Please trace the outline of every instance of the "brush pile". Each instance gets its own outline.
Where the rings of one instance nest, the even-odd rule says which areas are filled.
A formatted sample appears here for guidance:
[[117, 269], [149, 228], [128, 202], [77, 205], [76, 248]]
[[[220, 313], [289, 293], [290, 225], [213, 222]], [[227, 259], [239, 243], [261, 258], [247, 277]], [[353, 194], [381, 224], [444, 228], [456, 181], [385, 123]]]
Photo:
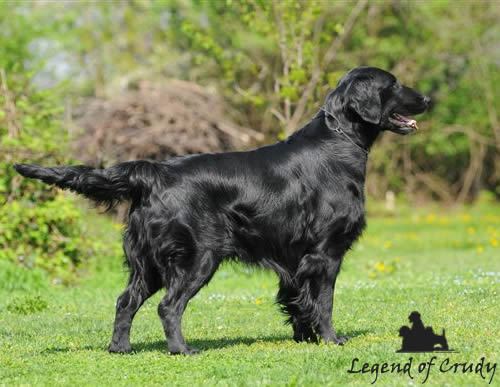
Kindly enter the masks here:
[[264, 139], [262, 134], [235, 124], [229, 121], [221, 99], [201, 86], [191, 83], [178, 80], [174, 80], [162, 85], [143, 81], [134, 88], [130, 89], [111, 99], [90, 99], [80, 106], [73, 116], [77, 133], [74, 144], [75, 158], [86, 164], [105, 167], [116, 162], [139, 159], [164, 160], [177, 155], [245, 149]]

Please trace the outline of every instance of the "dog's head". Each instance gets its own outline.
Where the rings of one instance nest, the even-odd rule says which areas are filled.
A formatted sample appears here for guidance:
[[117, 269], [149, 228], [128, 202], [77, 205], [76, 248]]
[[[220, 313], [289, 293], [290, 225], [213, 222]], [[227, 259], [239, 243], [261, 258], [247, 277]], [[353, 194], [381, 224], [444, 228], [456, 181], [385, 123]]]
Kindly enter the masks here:
[[430, 98], [421, 94], [413, 89], [399, 83], [395, 76], [386, 71], [373, 67], [359, 67], [348, 72], [339, 82], [336, 89], [326, 99], [326, 109], [332, 113], [341, 109], [346, 116], [351, 117], [355, 120], [361, 120], [377, 127], [381, 130], [389, 130], [399, 134], [408, 134], [418, 129], [417, 122], [409, 117], [424, 112], [430, 104]]
[[411, 331], [409, 327], [407, 326], [402, 326], [399, 330], [399, 336], [402, 337], [408, 337], [410, 335]]
[[408, 319], [409, 319], [409, 321], [413, 323], [417, 322], [421, 320], [421, 316], [419, 312], [414, 311], [414, 312], [411, 313]]

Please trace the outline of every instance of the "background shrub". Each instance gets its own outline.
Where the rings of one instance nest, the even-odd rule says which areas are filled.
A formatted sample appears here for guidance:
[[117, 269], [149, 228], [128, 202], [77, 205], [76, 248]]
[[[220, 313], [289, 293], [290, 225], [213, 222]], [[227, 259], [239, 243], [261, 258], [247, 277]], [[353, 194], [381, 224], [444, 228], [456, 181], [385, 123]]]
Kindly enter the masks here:
[[78, 269], [85, 267], [86, 262], [99, 245], [96, 239], [85, 235], [82, 207], [77, 205], [74, 197], [36, 181], [21, 178], [11, 166], [15, 163], [25, 162], [51, 165], [71, 162], [67, 149], [69, 136], [61, 121], [62, 113], [60, 88], [39, 89], [33, 85], [33, 70], [38, 65], [30, 61], [31, 56], [28, 46], [41, 31], [34, 21], [20, 14], [15, 19], [7, 17], [7, 11], [3, 7], [0, 11], [0, 21], [7, 31], [0, 36], [0, 47], [5, 48], [0, 58], [0, 252], [0, 261], [11, 262], [26, 268], [41, 268], [50, 273], [56, 282], [70, 282]]

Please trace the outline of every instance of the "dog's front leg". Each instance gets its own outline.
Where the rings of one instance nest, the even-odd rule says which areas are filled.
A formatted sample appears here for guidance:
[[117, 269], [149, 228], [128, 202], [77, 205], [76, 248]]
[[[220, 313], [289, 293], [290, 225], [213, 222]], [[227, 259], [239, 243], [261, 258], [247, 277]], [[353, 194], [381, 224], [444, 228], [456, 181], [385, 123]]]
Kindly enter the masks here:
[[336, 333], [332, 323], [332, 314], [333, 310], [335, 285], [338, 273], [340, 268], [341, 260], [333, 260], [330, 270], [327, 270], [327, 274], [318, 278], [318, 295], [317, 302], [320, 316], [319, 317], [319, 322], [317, 326], [318, 334], [324, 341], [326, 343], [332, 342], [336, 344], [342, 345], [348, 340], [348, 336], [338, 336]]
[[304, 341], [311, 342], [317, 342], [317, 337], [309, 321], [300, 321], [301, 313], [300, 306], [297, 302], [299, 295], [299, 289], [295, 287], [293, 283], [281, 279], [277, 296], [277, 301], [281, 306], [282, 311], [289, 316], [287, 322], [292, 325], [294, 334], [293, 337], [296, 342], [300, 342]]
[[309, 322], [315, 329], [318, 334], [325, 343], [331, 342], [342, 345], [346, 342], [348, 338], [344, 336], [337, 336], [332, 324], [333, 296], [336, 279], [341, 265], [342, 259], [333, 259], [323, 254], [310, 254], [303, 257], [301, 261], [296, 275], [296, 279], [300, 286], [299, 295], [296, 302], [301, 312], [298, 320], [302, 322]]

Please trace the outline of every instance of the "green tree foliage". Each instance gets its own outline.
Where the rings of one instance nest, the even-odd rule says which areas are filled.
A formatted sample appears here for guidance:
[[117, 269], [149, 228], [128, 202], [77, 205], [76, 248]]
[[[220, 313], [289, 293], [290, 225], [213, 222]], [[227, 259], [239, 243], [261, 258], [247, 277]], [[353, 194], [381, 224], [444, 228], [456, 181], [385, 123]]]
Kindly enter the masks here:
[[193, 58], [192, 66], [200, 68], [198, 75], [200, 82], [208, 80], [215, 82], [230, 101], [243, 110], [250, 125], [259, 127], [266, 132], [283, 137], [289, 134], [317, 107], [322, 96], [335, 85], [342, 72], [328, 65], [351, 31], [367, 3], [365, 0], [350, 4], [315, 1], [245, 1], [171, 3], [172, 24], [171, 29], [177, 49], [192, 52]]
[[240, 110], [250, 124], [271, 135], [286, 136], [309, 118], [318, 107], [329, 88], [334, 87], [340, 76], [351, 68], [361, 65], [379, 66], [393, 72], [404, 82], [418, 88], [433, 98], [434, 108], [426, 114], [422, 133], [410, 139], [387, 135], [375, 149], [371, 158], [368, 189], [375, 197], [383, 197], [388, 189], [414, 196], [418, 193], [449, 201], [462, 201], [473, 199], [481, 188], [488, 188], [500, 195], [500, 127], [498, 115], [500, 108], [500, 88], [498, 47], [500, 8], [497, 2], [441, 1], [437, 2], [375, 1], [332, 2], [316, 1], [228, 1], [222, 2], [171, 2], [171, 44], [192, 54], [191, 70], [195, 68], [198, 82], [214, 82], [227, 98]]
[[59, 91], [55, 89], [39, 90], [33, 86], [32, 79], [38, 64], [33, 61], [29, 46], [34, 40], [45, 32], [41, 25], [34, 23], [33, 17], [22, 13], [20, 9], [0, 8], [0, 21], [4, 32], [0, 37], [0, 47], [4, 48], [0, 61], [0, 260], [11, 261], [28, 268], [37, 267], [43, 268], [61, 281], [69, 281], [76, 270], [82, 267], [97, 245], [93, 240], [85, 237], [82, 211], [77, 206], [74, 199], [35, 181], [21, 178], [12, 168], [13, 163], [24, 162], [41, 163], [45, 165], [67, 163], [69, 159], [67, 149], [68, 135], [61, 122], [62, 111]]
[[[77, 96], [88, 95], [104, 97], [111, 87], [117, 84], [118, 88], [138, 78], [163, 74], [166, 65], [165, 58], [169, 58], [167, 64], [173, 60], [176, 53], [170, 49], [167, 40], [167, 24], [166, 3], [147, 0], [130, 0], [121, 2], [109, 1], [95, 2], [87, 1], [47, 3], [40, 7], [33, 5], [28, 7], [30, 14], [36, 15], [46, 23], [50, 23], [51, 28], [47, 29], [44, 38], [54, 47], [55, 53], [61, 55], [61, 62], [68, 66], [68, 74], [62, 78], [71, 78], [71, 84], [66, 87], [65, 91]], [[46, 75], [57, 71], [57, 66], [53, 65], [45, 67]]]

